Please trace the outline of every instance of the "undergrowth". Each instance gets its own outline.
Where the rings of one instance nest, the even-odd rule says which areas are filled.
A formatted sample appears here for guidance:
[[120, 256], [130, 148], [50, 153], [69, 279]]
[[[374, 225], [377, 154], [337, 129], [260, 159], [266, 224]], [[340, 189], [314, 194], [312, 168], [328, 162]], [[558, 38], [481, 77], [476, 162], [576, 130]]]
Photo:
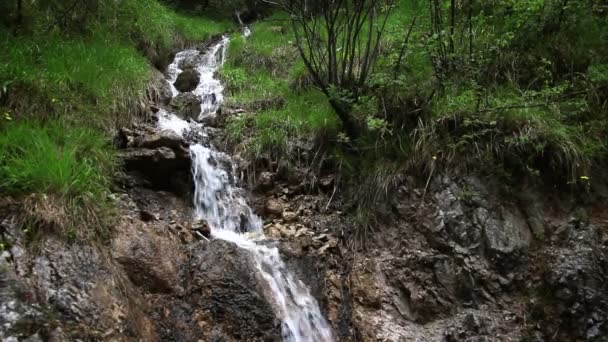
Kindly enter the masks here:
[[61, 232], [76, 235], [92, 230], [104, 230], [103, 222], [110, 206], [108, 195], [111, 182], [111, 177], [116, 161], [109, 141], [102, 133], [91, 129], [65, 126], [58, 123], [42, 123], [34, 121], [23, 121], [4, 124], [0, 131], [0, 191], [7, 195], [22, 197], [32, 193], [41, 193], [52, 197], [54, 203], [47, 203], [30, 199], [28, 203], [37, 208], [41, 205], [53, 209], [53, 213], [60, 213], [61, 222], [57, 225]]
[[245, 108], [246, 113], [231, 119], [227, 126], [228, 136], [233, 142], [238, 144], [240, 151], [253, 158], [262, 158], [269, 157], [273, 160], [299, 159], [290, 152], [306, 141], [318, 142], [337, 138], [339, 124], [333, 110], [322, 93], [308, 84], [298, 86], [298, 81], [304, 72], [295, 47], [292, 43], [293, 37], [286, 25], [286, 17], [280, 13], [266, 20], [259, 22], [252, 26], [252, 37], [236, 37], [232, 39], [228, 51], [228, 60], [221, 72], [226, 86], [228, 106]]
[[[148, 110], [147, 90], [151, 85], [151, 64], [162, 69], [170, 62], [171, 53], [176, 49], [205, 42], [213, 35], [224, 32], [232, 26], [228, 23], [179, 13], [158, 1], [125, 0], [120, 2], [62, 1], [21, 2], [21, 14], [15, 2], [0, 3], [0, 82], [0, 192], [21, 199], [26, 214], [24, 224], [34, 227], [52, 227], [64, 236], [85, 238], [102, 237], [107, 234], [108, 220], [112, 215], [111, 178], [118, 168], [110, 138], [116, 128], [146, 117]], [[54, 223], [45, 222], [45, 216]]]

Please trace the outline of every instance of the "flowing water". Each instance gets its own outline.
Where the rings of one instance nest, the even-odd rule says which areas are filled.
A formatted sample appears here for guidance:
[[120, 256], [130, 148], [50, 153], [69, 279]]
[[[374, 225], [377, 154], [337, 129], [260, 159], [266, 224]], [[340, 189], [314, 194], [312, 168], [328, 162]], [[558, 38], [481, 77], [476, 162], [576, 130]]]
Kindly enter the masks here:
[[[311, 295], [305, 284], [290, 273], [282, 259], [277, 248], [271, 245], [264, 237], [262, 221], [253, 211], [246, 201], [243, 190], [236, 185], [236, 179], [232, 176], [234, 167], [230, 156], [200, 144], [193, 144], [190, 148], [193, 177], [195, 185], [194, 203], [195, 209], [195, 219], [205, 219], [210, 225], [212, 237], [231, 242], [248, 251], [261, 279], [269, 289], [269, 299], [282, 323], [283, 340], [291, 342], [310, 341], [320, 342], [333, 341], [331, 329], [321, 313], [317, 302]], [[230, 41], [227, 37], [212, 46], [204, 53], [194, 50], [186, 50], [178, 53], [168, 69], [167, 81], [171, 84], [174, 96], [180, 94], [173, 85], [183, 66], [188, 64], [199, 71], [201, 82], [193, 92], [202, 98], [201, 116], [214, 114], [223, 103], [223, 86], [214, 76], [219, 67], [223, 64], [227, 45]], [[204, 128], [201, 124], [185, 121], [162, 109], [159, 113], [159, 124], [162, 129], [170, 129], [181, 135], [196, 133], [204, 136]], [[250, 34], [248, 28], [244, 35]]]

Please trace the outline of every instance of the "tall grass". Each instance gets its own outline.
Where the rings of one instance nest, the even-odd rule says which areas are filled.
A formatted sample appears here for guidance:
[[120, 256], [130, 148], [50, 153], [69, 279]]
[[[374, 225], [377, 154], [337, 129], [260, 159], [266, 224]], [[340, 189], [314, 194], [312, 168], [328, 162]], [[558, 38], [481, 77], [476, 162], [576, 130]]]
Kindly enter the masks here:
[[110, 176], [115, 164], [110, 144], [104, 136], [97, 131], [85, 128], [67, 127], [55, 122], [43, 124], [33, 121], [22, 121], [4, 125], [0, 130], [0, 188], [3, 192], [13, 194], [25, 194], [34, 192], [53, 193], [61, 196], [76, 197], [86, 194], [90, 194], [95, 197], [103, 197], [110, 184]]
[[0, 129], [0, 192], [6, 195], [13, 195], [19, 198], [33, 193], [40, 195], [28, 196], [23, 202], [24, 206], [20, 212], [20, 218], [32, 234], [38, 233], [42, 229], [53, 229], [55, 232], [71, 238], [103, 238], [107, 236], [111, 205], [109, 198], [111, 179], [116, 163], [111, 146], [102, 133], [87, 128], [68, 127], [56, 122], [41, 123], [33, 121], [28, 122], [22, 121], [5, 124]]

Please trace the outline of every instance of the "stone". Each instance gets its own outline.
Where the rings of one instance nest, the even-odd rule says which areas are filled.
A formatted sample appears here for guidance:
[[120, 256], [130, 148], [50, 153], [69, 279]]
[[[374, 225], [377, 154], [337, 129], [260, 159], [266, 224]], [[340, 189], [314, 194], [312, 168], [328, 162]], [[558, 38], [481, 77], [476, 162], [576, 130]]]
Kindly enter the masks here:
[[201, 220], [197, 220], [192, 224], [191, 229], [191, 231], [195, 232], [200, 234], [206, 238], [210, 238], [211, 236], [211, 232], [210, 228], [208, 224], [205, 220], [199, 219]]
[[520, 212], [515, 209], [502, 208], [502, 219], [491, 217], [486, 220], [484, 226], [484, 239], [489, 250], [495, 253], [510, 254], [516, 251], [524, 251], [528, 249], [532, 240], [532, 236], [530, 230], [526, 221]]
[[319, 185], [322, 190], [327, 191], [333, 190], [335, 178], [332, 174], [331, 176], [327, 176], [320, 179], [319, 181]]
[[282, 216], [283, 219], [287, 222], [293, 222], [297, 220], [297, 214], [291, 211], [283, 211]]
[[152, 221], [156, 221], [159, 219], [157, 215], [146, 210], [141, 210], [140, 213], [140, 217], [142, 220], [143, 221], [147, 222]]
[[112, 255], [122, 265], [131, 281], [136, 285], [152, 293], [172, 293], [175, 286], [179, 284], [179, 265], [185, 261], [186, 255], [181, 252], [180, 241], [175, 237], [168, 238], [157, 234], [154, 229], [143, 225], [134, 225], [124, 221], [117, 230], [119, 234], [112, 240]]
[[197, 121], [202, 111], [201, 106], [201, 99], [196, 95], [192, 93], [186, 93], [182, 93], [173, 98], [170, 104], [171, 109], [181, 118], [185, 120], [190, 119]]
[[194, 68], [203, 61], [204, 56], [200, 54], [189, 56], [188, 56], [180, 61], [179, 66], [178, 64], [179, 69], [183, 70], [192, 69]]
[[265, 206], [265, 211], [267, 215], [281, 216], [283, 212], [286, 209], [287, 205], [281, 200], [273, 198], [270, 198], [266, 201]]
[[221, 122], [218, 114], [214, 113], [209, 113], [202, 116], [199, 121], [201, 123], [205, 126], [208, 127], [217, 127], [221, 126]]
[[165, 130], [149, 135], [144, 135], [134, 140], [133, 147], [148, 149], [153, 149], [161, 147], [167, 147], [177, 152], [183, 152], [188, 154], [187, 144], [186, 144], [181, 136], [174, 132], [170, 130]]
[[[221, 240], [212, 240], [193, 249], [193, 256], [189, 268], [192, 273], [186, 291], [189, 295], [189, 299], [205, 318], [205, 323], [215, 328], [217, 334], [226, 335], [226, 341], [281, 341], [281, 330], [279, 322], [272, 307], [265, 298], [265, 284], [256, 276], [257, 271], [251, 260], [251, 256], [244, 250], [229, 242]], [[211, 341], [211, 336], [205, 336], [202, 340]]]
[[266, 191], [271, 189], [274, 187], [276, 174], [275, 174], [271, 172], [265, 171], [261, 173], [260, 174], [258, 178], [257, 185], [258, 190]]
[[178, 76], [174, 84], [177, 90], [181, 92], [189, 92], [194, 90], [198, 85], [200, 81], [200, 74], [196, 69], [190, 68], [182, 71]]

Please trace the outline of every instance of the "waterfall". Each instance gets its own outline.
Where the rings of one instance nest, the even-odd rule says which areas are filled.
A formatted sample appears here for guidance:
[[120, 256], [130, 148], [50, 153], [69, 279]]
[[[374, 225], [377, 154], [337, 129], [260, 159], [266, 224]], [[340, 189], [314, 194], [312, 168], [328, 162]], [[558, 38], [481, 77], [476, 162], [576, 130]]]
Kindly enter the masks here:
[[[195, 187], [194, 199], [195, 215], [194, 219], [206, 219], [211, 229], [211, 233], [214, 238], [228, 241], [249, 252], [260, 277], [269, 288], [269, 299], [278, 317], [282, 322], [282, 333], [284, 341], [293, 342], [328, 342], [333, 341], [331, 328], [323, 316], [316, 301], [305, 284], [291, 273], [283, 261], [277, 248], [271, 245], [264, 236], [262, 220], [256, 215], [248, 204], [244, 195], [244, 190], [238, 187], [236, 179], [232, 176], [233, 163], [229, 155], [199, 144], [192, 144], [190, 148], [192, 163], [192, 170]], [[201, 97], [202, 115], [215, 113], [223, 102], [223, 86], [215, 77], [215, 73], [224, 62], [226, 47], [230, 40], [226, 37], [209, 48], [207, 52], [201, 53], [197, 50], [186, 50], [178, 53], [168, 69], [167, 80], [172, 84], [181, 71], [180, 64], [185, 60], [196, 61], [195, 69], [201, 74], [201, 81], [193, 93]], [[179, 134], [184, 135], [202, 128], [200, 124], [183, 120], [162, 109], [159, 113], [159, 126], [163, 129], [169, 129]], [[180, 93], [172, 86], [173, 95], [176, 96]]]

